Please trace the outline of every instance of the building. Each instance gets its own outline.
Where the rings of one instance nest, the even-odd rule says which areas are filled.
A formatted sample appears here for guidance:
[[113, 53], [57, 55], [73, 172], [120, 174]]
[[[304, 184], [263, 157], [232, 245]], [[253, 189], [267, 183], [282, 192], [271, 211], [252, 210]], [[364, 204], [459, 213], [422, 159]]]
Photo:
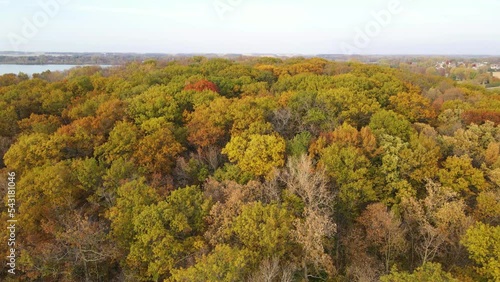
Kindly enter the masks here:
[[490, 69], [496, 71], [500, 71], [500, 64], [491, 64], [490, 67]]

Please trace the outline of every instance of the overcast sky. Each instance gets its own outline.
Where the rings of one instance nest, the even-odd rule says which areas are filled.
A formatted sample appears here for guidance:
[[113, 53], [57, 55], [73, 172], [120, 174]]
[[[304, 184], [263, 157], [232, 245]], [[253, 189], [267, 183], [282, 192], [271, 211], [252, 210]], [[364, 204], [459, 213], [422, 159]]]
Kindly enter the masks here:
[[[465, 1], [461, 0], [352, 0], [345, 1], [325, 0], [148, 0], [135, 1], [115, 0], [0, 0], [0, 50], [70, 52], [208, 53], [247, 53], [338, 54], [347, 53], [372, 54], [443, 54], [500, 55], [500, 0]], [[44, 9], [41, 3], [53, 3]]]

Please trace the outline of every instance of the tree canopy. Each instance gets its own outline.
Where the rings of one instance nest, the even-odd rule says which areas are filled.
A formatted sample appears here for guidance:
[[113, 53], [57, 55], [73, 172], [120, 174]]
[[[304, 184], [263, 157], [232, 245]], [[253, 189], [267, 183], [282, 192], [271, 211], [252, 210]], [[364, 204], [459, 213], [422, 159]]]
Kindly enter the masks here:
[[[54, 74], [0, 76], [0, 171], [5, 176], [14, 171], [17, 188], [15, 206], [19, 220], [17, 273], [19, 281], [415, 281], [495, 281], [500, 279], [499, 243], [500, 205], [500, 93], [447, 78], [425, 68], [418, 74], [403, 64], [399, 67], [352, 62], [337, 62], [316, 58], [260, 58], [210, 59], [196, 56], [169, 60], [146, 60], [112, 68], [84, 67]], [[10, 204], [6, 180], [1, 185], [5, 204]], [[0, 252], [8, 254], [8, 244], [0, 244]], [[0, 280], [9, 281], [5, 268], [0, 274]], [[6, 224], [7, 208], [0, 213]], [[454, 77], [465, 76], [457, 70]]]

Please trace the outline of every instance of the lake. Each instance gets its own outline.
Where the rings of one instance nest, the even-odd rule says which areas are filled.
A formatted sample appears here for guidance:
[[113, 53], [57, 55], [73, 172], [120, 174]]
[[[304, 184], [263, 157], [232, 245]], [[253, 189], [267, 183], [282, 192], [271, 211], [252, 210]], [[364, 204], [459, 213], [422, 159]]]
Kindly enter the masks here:
[[[0, 64], [0, 75], [11, 73], [17, 74], [21, 72], [27, 74], [31, 76], [36, 73], [41, 73], [48, 70], [53, 71], [64, 71], [74, 67], [81, 66], [90, 66], [88, 65], [27, 65], [5, 64]], [[110, 67], [110, 65], [99, 65], [102, 67]]]

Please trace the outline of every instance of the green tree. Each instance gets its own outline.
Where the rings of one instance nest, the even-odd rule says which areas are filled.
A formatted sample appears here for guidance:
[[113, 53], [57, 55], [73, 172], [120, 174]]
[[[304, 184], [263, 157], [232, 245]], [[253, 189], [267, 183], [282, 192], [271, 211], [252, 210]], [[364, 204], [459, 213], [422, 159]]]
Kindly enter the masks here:
[[131, 99], [128, 108], [128, 114], [135, 120], [136, 124], [140, 124], [145, 121], [152, 118], [164, 117], [168, 121], [172, 122], [180, 120], [181, 112], [174, 98], [170, 93], [170, 89], [165, 86], [152, 86], [143, 93]]
[[460, 242], [469, 250], [470, 258], [478, 265], [477, 269], [478, 273], [488, 280], [495, 281], [500, 280], [500, 226], [492, 226], [479, 222], [476, 225], [470, 228]]
[[370, 120], [371, 116], [380, 109], [380, 106], [376, 99], [369, 96], [368, 93], [360, 91], [355, 91], [345, 88], [336, 88], [334, 89], [322, 91], [318, 93], [318, 101], [317, 103], [325, 105], [328, 115], [337, 119], [337, 124], [342, 124], [343, 122], [347, 122], [359, 128], [359, 127], [366, 126]]
[[447, 158], [443, 164], [443, 168], [439, 170], [438, 174], [440, 181], [443, 185], [451, 188], [455, 191], [461, 193], [465, 196], [470, 196], [484, 190], [487, 186], [484, 176], [481, 170], [474, 168], [471, 162], [472, 160], [469, 156], [465, 155], [460, 157], [452, 156]]
[[377, 198], [374, 189], [373, 183], [370, 179], [370, 162], [359, 149], [349, 145], [344, 147], [334, 143], [323, 150], [319, 161], [319, 165], [325, 168], [327, 175], [330, 176], [335, 184], [335, 188], [338, 189], [338, 207], [340, 212], [349, 217], [354, 216], [359, 210], [362, 205]]
[[105, 162], [110, 163], [118, 159], [119, 158], [130, 159], [136, 148], [139, 136], [139, 130], [135, 125], [128, 122], [118, 122], [110, 133], [107, 142], [103, 144], [95, 149], [94, 154], [96, 156], [102, 157]]
[[409, 121], [403, 116], [392, 111], [382, 110], [374, 114], [371, 118], [369, 126], [378, 137], [385, 134], [400, 138], [404, 141], [408, 141], [413, 130]]
[[311, 143], [312, 137], [310, 133], [306, 131], [307, 132], [302, 132], [298, 134], [291, 140], [287, 142], [287, 153], [291, 155], [293, 157], [299, 157], [304, 154], [307, 154], [310, 143]]
[[205, 218], [210, 208], [210, 201], [204, 198], [200, 189], [194, 185], [171, 192], [166, 200], [145, 207], [133, 216], [132, 222], [133, 231], [136, 235], [130, 242], [130, 252], [127, 257], [127, 262], [130, 267], [137, 270], [139, 275], [146, 279], [157, 281], [171, 275], [172, 269], [187, 266], [187, 259], [203, 249], [205, 245], [202, 235], [205, 229]]
[[251, 251], [260, 253], [260, 257], [283, 256], [293, 248], [290, 243], [291, 239], [290, 233], [292, 228], [292, 224], [294, 219], [290, 213], [285, 209], [273, 204], [264, 206], [261, 202], [255, 202], [242, 207], [241, 213], [235, 220], [232, 229], [234, 233], [244, 247]]
[[110, 236], [116, 241], [118, 246], [126, 253], [129, 249], [130, 245], [137, 234], [132, 223], [135, 216], [142, 212], [145, 208], [159, 200], [159, 196], [155, 190], [146, 184], [144, 178], [140, 178], [128, 182], [122, 185], [118, 188], [117, 195], [116, 204], [107, 211], [107, 217], [111, 222], [111, 227]]
[[76, 95], [70, 91], [64, 91], [60, 89], [54, 89], [45, 93], [41, 98], [42, 100], [42, 108], [45, 113], [53, 115], [61, 115], [64, 109], [66, 109], [70, 103], [72, 98], [74, 98]]
[[392, 269], [390, 274], [381, 277], [379, 281], [386, 282], [412, 282], [416, 281], [423, 282], [458, 282], [459, 280], [454, 278], [450, 273], [443, 271], [439, 263], [426, 263], [418, 268], [412, 273], [396, 271], [398, 270], [396, 268]]
[[10, 105], [9, 105], [3, 101], [0, 101], [0, 136], [15, 136], [17, 132], [18, 128], [17, 123], [18, 117], [14, 106]]
[[195, 265], [189, 268], [172, 270], [172, 276], [169, 281], [190, 282], [230, 282], [243, 281], [250, 270], [254, 267], [253, 264], [256, 254], [246, 249], [237, 249], [224, 244], [218, 244], [210, 254], [202, 256]]

